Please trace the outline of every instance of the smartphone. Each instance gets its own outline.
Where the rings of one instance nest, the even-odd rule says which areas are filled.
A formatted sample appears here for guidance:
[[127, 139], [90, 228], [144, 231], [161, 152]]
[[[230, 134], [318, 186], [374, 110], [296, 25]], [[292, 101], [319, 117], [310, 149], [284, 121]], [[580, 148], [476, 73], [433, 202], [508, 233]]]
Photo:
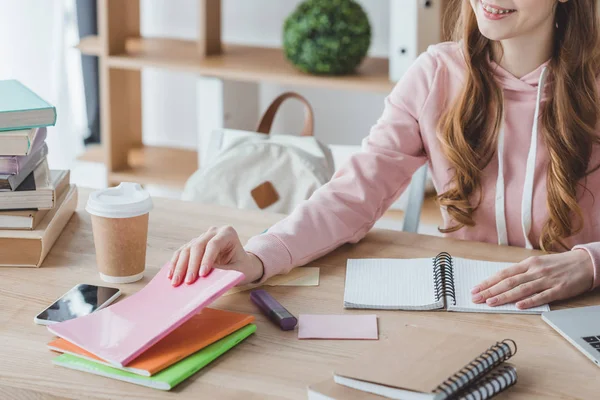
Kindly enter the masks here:
[[78, 284], [58, 299], [51, 305], [34, 318], [34, 323], [42, 325], [48, 325], [65, 321], [86, 315], [103, 308], [109, 305], [120, 296], [121, 292], [119, 289], [108, 287], [83, 284]]

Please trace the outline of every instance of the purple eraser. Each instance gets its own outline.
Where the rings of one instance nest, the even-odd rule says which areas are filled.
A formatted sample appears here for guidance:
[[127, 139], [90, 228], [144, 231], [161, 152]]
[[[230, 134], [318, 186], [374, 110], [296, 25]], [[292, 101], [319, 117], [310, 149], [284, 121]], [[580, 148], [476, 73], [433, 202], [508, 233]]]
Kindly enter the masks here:
[[253, 303], [255, 303], [268, 318], [276, 324], [283, 330], [293, 330], [297, 324], [297, 319], [267, 292], [263, 290], [256, 290], [251, 292], [250, 297]]

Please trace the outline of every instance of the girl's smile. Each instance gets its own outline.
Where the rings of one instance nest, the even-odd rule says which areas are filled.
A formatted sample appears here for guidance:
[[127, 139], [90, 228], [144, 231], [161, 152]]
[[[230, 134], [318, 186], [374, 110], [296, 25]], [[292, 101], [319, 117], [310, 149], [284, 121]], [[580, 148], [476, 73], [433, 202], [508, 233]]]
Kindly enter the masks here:
[[491, 20], [497, 20], [506, 18], [511, 15], [518, 11], [514, 9], [509, 9], [496, 6], [488, 3], [481, 0], [480, 3], [482, 12], [485, 17]]

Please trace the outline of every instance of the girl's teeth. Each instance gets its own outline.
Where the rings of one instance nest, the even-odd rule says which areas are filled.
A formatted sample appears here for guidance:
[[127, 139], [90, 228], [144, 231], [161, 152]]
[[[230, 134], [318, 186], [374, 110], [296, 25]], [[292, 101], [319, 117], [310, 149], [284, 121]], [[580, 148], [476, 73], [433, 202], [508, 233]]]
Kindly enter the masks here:
[[483, 6], [486, 11], [493, 14], [506, 14], [512, 11], [513, 10], [501, 10], [493, 8], [486, 4], [483, 5], [485, 6]]

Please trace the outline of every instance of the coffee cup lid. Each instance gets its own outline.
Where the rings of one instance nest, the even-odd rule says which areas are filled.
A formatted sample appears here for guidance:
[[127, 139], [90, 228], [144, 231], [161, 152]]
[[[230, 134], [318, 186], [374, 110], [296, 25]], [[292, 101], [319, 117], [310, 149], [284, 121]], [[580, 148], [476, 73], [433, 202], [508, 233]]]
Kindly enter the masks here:
[[151, 211], [153, 207], [153, 202], [148, 192], [142, 188], [140, 184], [129, 182], [123, 182], [115, 187], [96, 191], [90, 194], [86, 207], [86, 211], [93, 215], [108, 218], [129, 218], [143, 215]]

